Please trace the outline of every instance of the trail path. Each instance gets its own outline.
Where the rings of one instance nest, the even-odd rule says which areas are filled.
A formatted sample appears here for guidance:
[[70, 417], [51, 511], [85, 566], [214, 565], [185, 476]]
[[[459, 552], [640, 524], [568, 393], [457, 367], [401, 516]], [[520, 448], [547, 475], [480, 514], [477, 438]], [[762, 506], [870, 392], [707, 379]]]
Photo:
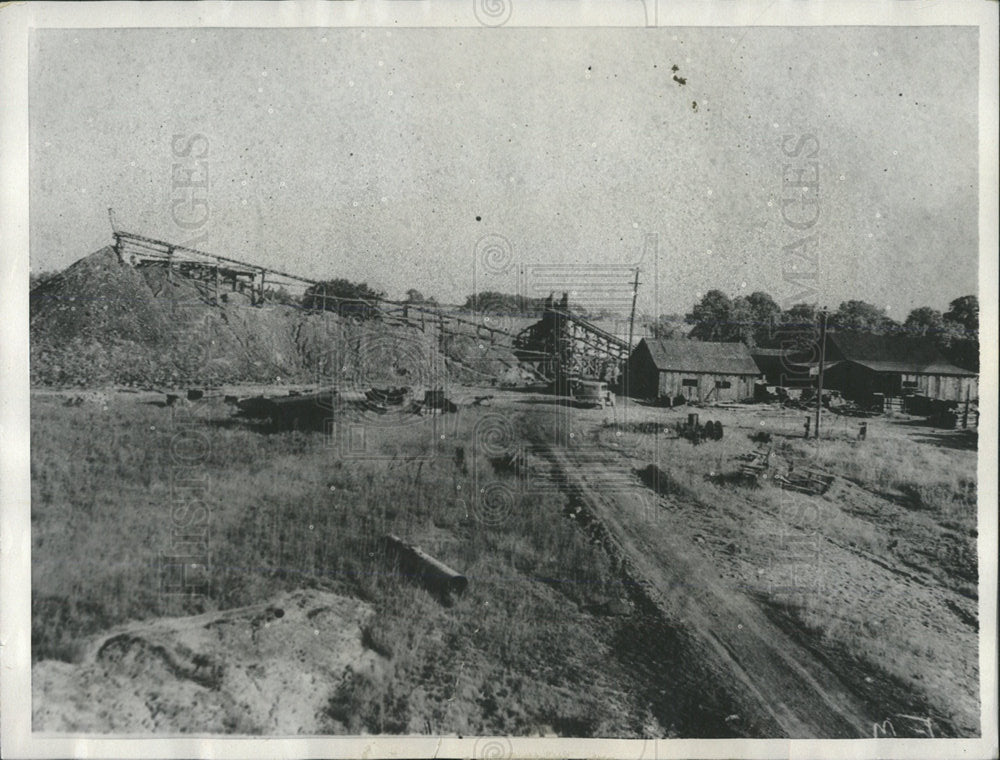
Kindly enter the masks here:
[[606, 529], [634, 579], [669, 620], [689, 633], [701, 651], [697, 653], [722, 682], [731, 679], [736, 699], [757, 724], [771, 724], [791, 738], [857, 738], [869, 736], [876, 718], [833, 672], [773, 623], [747, 594], [726, 586], [715, 569], [692, 543], [671, 531], [667, 522], [649, 519], [649, 504], [642, 493], [633, 489], [608, 489], [607, 484], [620, 478], [621, 460], [613, 452], [602, 456], [589, 449], [581, 458], [570, 449], [550, 445], [547, 450], [554, 473]]

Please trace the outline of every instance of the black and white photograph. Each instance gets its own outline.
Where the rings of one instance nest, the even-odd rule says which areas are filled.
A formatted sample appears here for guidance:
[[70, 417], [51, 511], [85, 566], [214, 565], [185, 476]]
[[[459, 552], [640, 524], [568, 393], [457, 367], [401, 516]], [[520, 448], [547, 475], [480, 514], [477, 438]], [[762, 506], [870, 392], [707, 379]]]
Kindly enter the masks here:
[[100, 2], [0, 9], [7, 46], [4, 119], [3, 563], [5, 757], [65, 756], [95, 740], [89, 756], [257, 756], [626, 757], [827, 755], [825, 739], [852, 756], [996, 757], [997, 4], [967, 3], [843, 18], [828, 8], [718, 5], [722, 18], [652, 0], [548, 11], [524, 0], [380, 3], [165, 3], [148, 16]]

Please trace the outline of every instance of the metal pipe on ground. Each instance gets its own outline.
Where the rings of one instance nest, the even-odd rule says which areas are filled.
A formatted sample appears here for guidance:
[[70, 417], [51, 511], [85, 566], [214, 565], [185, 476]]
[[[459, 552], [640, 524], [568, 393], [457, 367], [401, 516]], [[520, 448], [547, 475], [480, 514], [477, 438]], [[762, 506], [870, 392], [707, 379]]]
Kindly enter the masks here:
[[402, 573], [418, 580], [430, 590], [444, 597], [454, 594], [462, 594], [468, 586], [468, 578], [417, 547], [392, 534], [387, 534], [384, 539], [388, 553], [394, 554], [398, 559]]

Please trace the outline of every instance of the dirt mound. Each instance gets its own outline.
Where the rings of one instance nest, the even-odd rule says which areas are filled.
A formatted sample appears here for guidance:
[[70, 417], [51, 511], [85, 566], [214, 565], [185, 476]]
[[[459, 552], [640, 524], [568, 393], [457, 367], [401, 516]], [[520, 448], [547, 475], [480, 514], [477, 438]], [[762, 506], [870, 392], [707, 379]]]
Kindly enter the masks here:
[[32, 668], [33, 731], [152, 732], [322, 733], [333, 728], [326, 709], [337, 688], [355, 673], [379, 668], [380, 656], [363, 646], [364, 626], [374, 612], [367, 603], [325, 592], [297, 590], [260, 605], [184, 618], [168, 618], [121, 627], [94, 640], [79, 664], [42, 660]]
[[433, 386], [452, 381], [484, 382], [517, 361], [508, 351], [479, 342], [474, 336], [458, 336], [439, 341], [434, 327], [424, 330], [386, 324], [379, 320], [356, 321], [328, 312], [316, 312], [289, 305], [253, 306], [245, 294], [230, 291], [217, 305], [213, 286], [160, 267], [135, 267], [121, 260], [109, 246], [81, 260], [30, 293], [31, 380], [34, 385], [83, 386], [117, 385], [174, 387], [193, 384], [301, 382], [386, 383]]
[[30, 321], [33, 339], [37, 330], [43, 330], [57, 340], [67, 342], [99, 340], [138, 341], [146, 343], [161, 343], [169, 333], [169, 324], [142, 274], [131, 266], [120, 262], [112, 247], [106, 247], [80, 260], [33, 290], [30, 295]]

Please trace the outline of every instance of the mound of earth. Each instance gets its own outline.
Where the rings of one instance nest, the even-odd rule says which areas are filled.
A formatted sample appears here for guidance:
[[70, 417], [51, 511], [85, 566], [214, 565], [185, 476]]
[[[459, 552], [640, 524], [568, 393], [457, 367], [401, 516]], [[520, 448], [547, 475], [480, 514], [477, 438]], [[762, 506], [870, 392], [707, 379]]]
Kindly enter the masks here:
[[81, 662], [40, 661], [32, 667], [33, 731], [165, 733], [321, 733], [335, 730], [327, 711], [336, 689], [355, 674], [379, 670], [381, 657], [363, 645], [363, 628], [374, 612], [368, 603], [326, 592], [303, 590], [285, 594], [265, 604], [183, 618], [167, 618], [120, 627], [93, 640]]
[[68, 386], [126, 385], [139, 387], [289, 382], [378, 383], [435, 386], [451, 380], [482, 382], [517, 362], [510, 352], [464, 335], [440, 340], [432, 325], [426, 331], [376, 320], [354, 321], [329, 312], [319, 312], [282, 304], [252, 305], [242, 292], [226, 293], [224, 303], [215, 304], [214, 289], [195, 279], [157, 267], [136, 267], [119, 259], [113, 248], [106, 247], [80, 260], [30, 293], [30, 338], [31, 378], [33, 385]]

